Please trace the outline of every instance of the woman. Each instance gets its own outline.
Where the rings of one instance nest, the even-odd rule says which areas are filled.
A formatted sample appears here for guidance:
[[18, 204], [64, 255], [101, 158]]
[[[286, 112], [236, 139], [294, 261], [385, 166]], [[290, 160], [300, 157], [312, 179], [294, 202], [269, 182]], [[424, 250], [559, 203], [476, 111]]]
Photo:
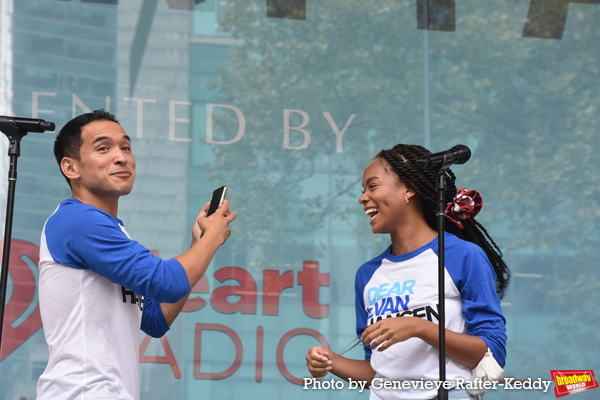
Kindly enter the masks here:
[[[371, 382], [371, 399], [434, 399], [438, 391], [430, 385], [397, 386], [404, 381], [422, 382], [439, 380], [438, 346], [439, 336], [437, 315], [438, 309], [437, 273], [438, 269], [436, 171], [419, 169], [414, 162], [431, 152], [421, 146], [398, 144], [392, 150], [382, 150], [364, 171], [363, 182], [364, 191], [359, 200], [370, 220], [373, 233], [390, 234], [391, 244], [384, 253], [361, 266], [357, 272], [355, 285], [356, 295], [357, 335], [365, 346], [365, 360], [351, 360], [322, 347], [312, 347], [306, 357], [308, 369], [313, 377], [323, 377], [329, 372], [345, 380], [350, 379]], [[454, 173], [446, 170], [447, 187], [445, 197], [448, 201], [445, 240], [446, 378], [454, 387], [449, 393], [449, 399], [477, 399], [464, 390], [467, 381], [472, 381], [475, 366], [502, 368], [505, 357], [505, 321], [500, 308], [499, 296], [503, 295], [508, 283], [509, 273], [498, 248], [482, 226], [471, 217], [480, 209], [481, 199], [478, 193], [461, 189], [457, 195]], [[396, 388], [384, 388], [384, 381], [396, 382]]]

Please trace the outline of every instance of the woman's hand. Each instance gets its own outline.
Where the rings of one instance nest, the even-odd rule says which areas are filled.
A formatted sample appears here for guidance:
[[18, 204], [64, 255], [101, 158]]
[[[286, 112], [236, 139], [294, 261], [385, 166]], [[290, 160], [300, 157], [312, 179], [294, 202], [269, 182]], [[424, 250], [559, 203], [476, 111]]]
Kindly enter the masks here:
[[369, 345], [373, 350], [383, 351], [396, 343], [402, 342], [410, 338], [419, 336], [425, 324], [433, 324], [430, 322], [421, 318], [409, 317], [393, 317], [389, 318], [385, 318], [369, 326], [363, 333], [361, 337], [362, 342]]
[[307, 360], [306, 364], [311, 375], [316, 378], [320, 378], [325, 376], [332, 369], [332, 365], [331, 354], [330, 350], [319, 346], [315, 346], [310, 348], [308, 353], [305, 359]]
[[[396, 343], [402, 342], [413, 337], [418, 338], [434, 348], [439, 349], [439, 325], [419, 317], [392, 317], [385, 318], [370, 326], [363, 333], [361, 339], [365, 344], [370, 344], [372, 350], [383, 351]], [[487, 343], [480, 337], [456, 332], [446, 329], [445, 334], [446, 355], [461, 364], [470, 368], [474, 368], [484, 356], [487, 350]]]

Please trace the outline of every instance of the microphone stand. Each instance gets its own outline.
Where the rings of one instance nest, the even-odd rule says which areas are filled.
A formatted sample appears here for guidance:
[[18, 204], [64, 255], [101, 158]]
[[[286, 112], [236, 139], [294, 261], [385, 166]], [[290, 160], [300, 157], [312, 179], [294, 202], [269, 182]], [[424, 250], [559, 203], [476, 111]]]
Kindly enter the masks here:
[[445, 208], [446, 170], [449, 165], [444, 165], [438, 172], [438, 177], [436, 185], [438, 202], [437, 203], [438, 241], [438, 295], [439, 309], [438, 313], [439, 331], [439, 381], [442, 382], [438, 390], [438, 400], [448, 400], [448, 391], [443, 385], [446, 379], [445, 340], [445, 221], [446, 213]]
[[437, 400], [448, 400], [448, 391], [443, 385], [446, 380], [445, 334], [445, 234], [446, 212], [445, 189], [446, 191], [446, 173], [451, 164], [463, 164], [471, 157], [471, 151], [467, 146], [461, 145], [457, 145], [446, 151], [428, 155], [416, 161], [416, 166], [423, 169], [437, 169], [436, 189], [437, 199], [437, 209], [436, 213], [438, 229], [438, 297], [439, 307], [438, 311], [439, 333], [439, 380], [441, 383], [439, 387]]
[[[444, 162], [438, 173], [438, 178], [436, 184], [438, 202], [437, 207], [438, 235], [438, 298], [439, 308], [438, 312], [439, 332], [439, 382], [441, 382], [438, 391], [437, 400], [448, 400], [448, 391], [443, 385], [446, 379], [445, 344], [445, 264], [444, 260], [445, 246], [444, 234], [445, 230], [445, 198], [444, 194], [446, 187], [445, 171], [451, 163], [446, 164], [446, 160], [444, 155]], [[426, 40], [428, 40], [428, 32], [430, 27], [429, 14], [430, 9], [429, 4], [429, 0], [423, 0], [423, 27], [425, 31]], [[428, 64], [428, 52], [424, 57]], [[427, 45], [427, 52], [430, 50]]]
[[5, 228], [0, 279], [0, 350], [1, 350], [5, 308], [7, 288], [10, 253], [15, 192], [17, 177], [17, 159], [20, 155], [20, 141], [27, 133], [16, 126], [12, 127], [3, 128], [3, 132], [9, 139], [9, 145], [8, 154], [10, 161], [8, 176], [8, 185], [7, 204]]
[[[42, 120], [22, 118], [20, 119], [8, 118], [0, 116], [1, 123], [0, 130], [6, 135], [9, 140], [9, 145], [8, 154], [10, 161], [8, 176], [8, 187], [6, 216], [1, 269], [0, 276], [0, 352], [2, 344], [2, 337], [6, 299], [10, 253], [15, 192], [17, 177], [17, 160], [20, 155], [20, 140], [30, 131], [43, 132], [47, 129], [54, 130], [54, 123], [49, 123]], [[25, 129], [21, 126], [28, 126], [29, 129]]]

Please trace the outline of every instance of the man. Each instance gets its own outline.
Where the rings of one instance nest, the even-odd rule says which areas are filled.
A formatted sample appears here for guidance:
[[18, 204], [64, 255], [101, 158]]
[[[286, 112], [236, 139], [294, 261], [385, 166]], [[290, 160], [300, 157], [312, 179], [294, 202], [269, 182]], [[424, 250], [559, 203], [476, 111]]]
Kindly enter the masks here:
[[130, 239], [121, 220], [117, 219], [119, 198], [132, 190], [135, 176], [135, 159], [132, 153], [130, 139], [112, 114], [102, 111], [95, 111], [75, 118], [67, 123], [57, 136], [54, 147], [55, 157], [72, 190], [72, 198], [63, 201], [47, 221], [41, 236], [40, 253], [39, 303], [44, 330], [50, 353], [48, 364], [38, 383], [38, 400], [53, 399], [139, 399], [139, 382], [138, 375], [139, 329], [154, 337], [162, 337], [183, 307], [191, 289], [201, 278], [218, 248], [230, 235], [229, 223], [235, 219], [237, 214], [229, 210], [227, 200], [211, 217], [206, 217], [207, 204], [202, 209], [192, 229], [192, 245], [188, 251], [168, 261], [153, 256], [148, 249]]

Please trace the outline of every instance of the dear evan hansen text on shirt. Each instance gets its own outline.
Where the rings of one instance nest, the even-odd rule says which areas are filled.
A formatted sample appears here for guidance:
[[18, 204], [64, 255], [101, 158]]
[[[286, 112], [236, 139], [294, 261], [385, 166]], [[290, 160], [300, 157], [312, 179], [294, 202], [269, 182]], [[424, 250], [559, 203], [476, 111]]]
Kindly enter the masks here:
[[429, 305], [424, 306], [411, 309], [409, 306], [410, 300], [410, 296], [414, 294], [414, 288], [416, 284], [416, 280], [412, 279], [401, 282], [385, 283], [377, 286], [369, 287], [366, 291], [369, 305], [366, 309], [368, 314], [368, 326], [386, 317], [394, 317], [410, 316], [424, 318], [430, 321], [438, 320], [439, 305], [436, 303], [436, 309]]

